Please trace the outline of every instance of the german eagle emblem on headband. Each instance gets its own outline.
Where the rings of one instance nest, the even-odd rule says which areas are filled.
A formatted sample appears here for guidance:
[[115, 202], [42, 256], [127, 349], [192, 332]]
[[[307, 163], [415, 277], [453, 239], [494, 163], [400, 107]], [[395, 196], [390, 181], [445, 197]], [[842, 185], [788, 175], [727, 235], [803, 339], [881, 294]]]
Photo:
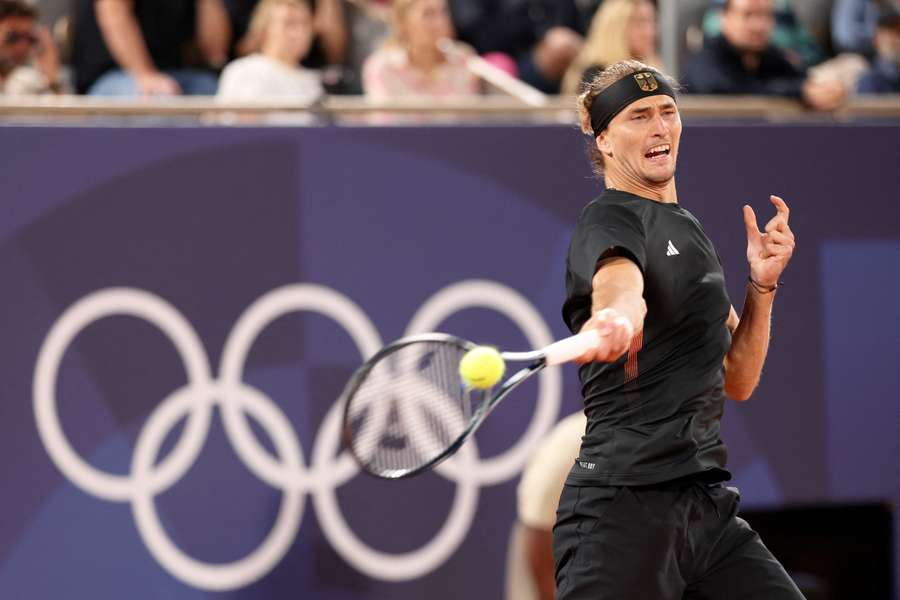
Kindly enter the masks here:
[[658, 89], [658, 83], [653, 74], [649, 72], [642, 72], [634, 75], [634, 78], [642, 91], [647, 92], [652, 92]]

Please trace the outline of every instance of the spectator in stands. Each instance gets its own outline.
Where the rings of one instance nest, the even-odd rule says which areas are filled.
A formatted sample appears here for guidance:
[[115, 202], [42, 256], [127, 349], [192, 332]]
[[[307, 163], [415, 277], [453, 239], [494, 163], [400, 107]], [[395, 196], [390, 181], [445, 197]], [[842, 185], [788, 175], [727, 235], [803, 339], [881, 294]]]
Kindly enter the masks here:
[[361, 78], [362, 69], [365, 62], [384, 42], [390, 34], [389, 26], [391, 10], [389, 5], [385, 1], [373, 0], [351, 0], [347, 8], [349, 25], [352, 35], [346, 63], [346, 80], [348, 93], [359, 94], [363, 93]]
[[453, 40], [455, 33], [445, 0], [394, 0], [392, 8], [392, 34], [388, 41], [365, 62], [363, 69], [363, 85], [366, 96], [377, 99], [471, 95], [480, 93], [480, 81], [466, 66], [466, 57], [472, 54], [472, 50]]
[[[831, 24], [833, 45], [836, 51], [860, 54], [871, 59], [875, 53], [873, 41], [879, 15], [879, 9], [882, 3], [880, 0], [835, 0], [832, 11]], [[883, 0], [884, 5], [889, 3], [893, 0]]]
[[636, 59], [646, 64], [660, 68], [661, 62], [657, 54], [657, 22], [655, 5], [649, 0], [607, 0], [595, 14], [584, 47], [569, 68], [563, 81], [562, 92], [569, 94], [579, 93], [583, 82], [591, 79], [606, 67], [617, 62], [628, 59]]
[[[344, 66], [348, 59], [351, 36], [347, 23], [347, 14], [344, 6], [345, 0], [309, 0], [313, 13], [313, 28], [314, 34], [311, 48], [302, 60], [302, 66], [321, 71], [327, 90], [332, 93], [343, 93], [347, 91], [347, 84], [345, 80]], [[229, 13], [237, 42], [232, 51], [232, 57], [244, 56], [256, 51], [259, 46], [258, 40], [254, 40], [249, 25], [254, 9], [261, 0], [224, 0]]]
[[[314, 36], [310, 51], [303, 61], [305, 67], [319, 69], [329, 65], [337, 65], [345, 61], [350, 40], [350, 33], [346, 25], [346, 17], [342, 0], [310, 0], [310, 5], [313, 11], [313, 26]], [[234, 54], [240, 56], [251, 53], [258, 44], [250, 30], [250, 24], [255, 7], [262, 0], [224, 0], [229, 13], [237, 42]]]
[[[771, 38], [772, 45], [783, 51], [788, 59], [799, 68], [806, 68], [819, 63], [825, 59], [825, 55], [819, 44], [806, 29], [797, 17], [790, 0], [775, 0], [775, 23]], [[703, 31], [704, 37], [715, 37], [721, 33], [721, 16], [726, 0], [714, 0], [713, 5], [707, 12], [703, 21]]]
[[0, 94], [17, 95], [56, 93], [61, 92], [59, 54], [48, 28], [36, 26], [37, 10], [23, 0], [0, 0]]
[[582, 23], [575, 0], [450, 0], [451, 11], [461, 40], [472, 45], [479, 54], [506, 53], [516, 61], [519, 78], [546, 93], [557, 93], [564, 75], [584, 43]]
[[228, 16], [222, 0], [78, 0], [72, 59], [77, 91], [81, 93], [128, 96], [144, 95], [215, 94], [217, 77], [213, 70], [225, 64], [231, 37]]
[[722, 35], [707, 41], [703, 49], [689, 64], [684, 82], [687, 92], [701, 94], [742, 94], [793, 97], [801, 99], [816, 110], [833, 110], [842, 104], [847, 93], [841, 82], [806, 78], [805, 73], [789, 62], [783, 52], [771, 45], [771, 36], [774, 25], [774, 8], [772, 0], [727, 0], [722, 15]]
[[218, 97], [224, 100], [244, 100], [289, 99], [304, 104], [311, 104], [322, 96], [323, 90], [319, 73], [301, 66], [300, 61], [309, 52], [314, 34], [312, 10], [307, 0], [261, 0], [254, 10], [248, 32], [255, 45], [248, 47], [253, 53], [230, 63], [223, 71], [219, 84]]
[[900, 93], [900, 10], [890, 6], [884, 6], [879, 17], [875, 34], [875, 46], [877, 54], [871, 69], [861, 77], [858, 83], [857, 92], [865, 94]]

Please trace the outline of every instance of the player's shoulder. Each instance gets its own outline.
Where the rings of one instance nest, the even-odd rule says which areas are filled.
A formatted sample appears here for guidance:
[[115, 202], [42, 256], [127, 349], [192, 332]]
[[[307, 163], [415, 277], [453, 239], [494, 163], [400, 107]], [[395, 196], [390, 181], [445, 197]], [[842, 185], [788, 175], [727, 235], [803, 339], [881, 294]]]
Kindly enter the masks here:
[[607, 190], [590, 202], [583, 208], [579, 218], [579, 222], [586, 225], [591, 224], [599, 224], [617, 221], [642, 221], [644, 217], [644, 203], [638, 197], [616, 190]]

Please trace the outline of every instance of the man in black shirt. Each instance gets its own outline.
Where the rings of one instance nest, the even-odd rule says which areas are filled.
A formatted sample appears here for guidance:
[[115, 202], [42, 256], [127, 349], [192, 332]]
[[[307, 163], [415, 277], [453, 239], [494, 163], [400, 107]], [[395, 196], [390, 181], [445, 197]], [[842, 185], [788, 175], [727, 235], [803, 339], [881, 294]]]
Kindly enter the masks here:
[[722, 35], [706, 41], [704, 48], [689, 63], [684, 81], [686, 92], [698, 94], [762, 95], [787, 97], [801, 99], [816, 110], [833, 110], [843, 103], [845, 96], [843, 85], [836, 81], [820, 81], [807, 79], [805, 74], [791, 63], [780, 49], [770, 43], [775, 24], [774, 0], [727, 0], [722, 10]]
[[587, 425], [580, 452], [561, 495], [554, 536], [558, 600], [590, 598], [675, 600], [680, 598], [797, 600], [803, 596], [746, 522], [737, 518], [738, 492], [720, 484], [731, 477], [726, 468], [726, 450], [718, 432], [726, 394], [739, 402], [749, 398], [759, 379], [768, 346], [771, 308], [780, 275], [792, 255], [795, 240], [788, 224], [789, 209], [781, 198], [770, 197], [777, 213], [760, 233], [752, 207], [744, 206], [750, 276], [740, 319], [730, 304], [718, 255], [697, 220], [678, 203], [674, 174], [682, 129], [674, 91], [663, 75], [634, 60], [612, 65], [594, 79], [578, 102], [584, 131], [594, 137], [594, 167], [604, 175], [607, 191], [582, 210], [568, 254], [564, 319], [573, 332], [597, 328], [603, 343], [579, 359]]
[[76, 92], [97, 95], [134, 96], [139, 95], [212, 95], [216, 93], [217, 77], [214, 70], [224, 65], [231, 36], [227, 13], [222, 0], [77, 0], [72, 55]]

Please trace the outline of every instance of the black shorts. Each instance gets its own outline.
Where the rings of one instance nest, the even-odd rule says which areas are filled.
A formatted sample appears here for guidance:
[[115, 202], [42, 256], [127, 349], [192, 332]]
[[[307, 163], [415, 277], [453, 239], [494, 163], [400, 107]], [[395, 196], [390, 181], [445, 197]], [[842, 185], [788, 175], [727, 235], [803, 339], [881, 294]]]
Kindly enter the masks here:
[[651, 486], [615, 487], [565, 486], [561, 496], [553, 538], [557, 592], [556, 600], [670, 600], [691, 599], [718, 600], [803, 600], [803, 595], [749, 525], [737, 516], [739, 497], [736, 489], [689, 480], [680, 480]]

